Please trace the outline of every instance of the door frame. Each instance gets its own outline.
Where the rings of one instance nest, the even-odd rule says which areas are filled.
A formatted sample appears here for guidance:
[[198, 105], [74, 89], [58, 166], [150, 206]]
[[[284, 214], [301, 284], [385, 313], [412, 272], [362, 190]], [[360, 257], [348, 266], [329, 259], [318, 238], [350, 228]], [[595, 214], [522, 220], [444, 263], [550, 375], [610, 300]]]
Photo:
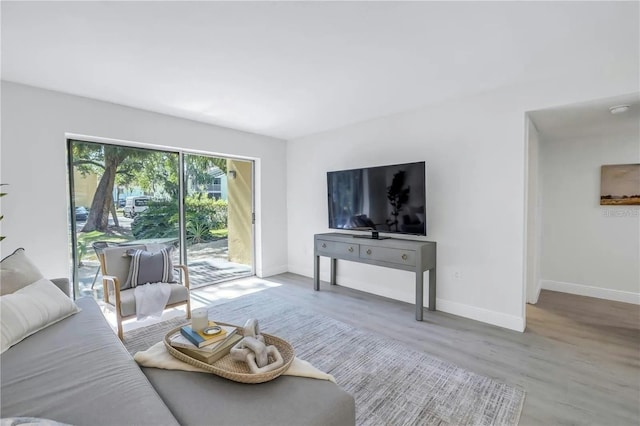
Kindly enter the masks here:
[[[181, 177], [179, 187], [180, 240], [181, 247], [180, 254], [180, 262], [186, 262], [186, 230], [184, 224], [184, 197], [185, 179], [183, 158], [184, 154], [199, 155], [250, 162], [252, 175], [251, 206], [252, 223], [251, 232], [251, 252], [252, 256], [251, 267], [251, 276], [255, 276], [258, 262], [262, 262], [257, 257], [256, 200], [257, 187], [256, 168], [257, 158], [211, 152], [207, 151], [155, 144], [72, 133], [66, 132], [65, 136], [67, 153], [67, 181], [69, 193], [70, 221], [73, 231], [76, 231], [74, 185], [71, 143], [73, 140], [83, 142], [118, 146], [156, 151], [161, 151], [179, 154], [179, 172]], [[76, 232], [71, 232], [72, 291], [74, 299], [78, 296], [78, 271], [76, 259], [77, 255], [77, 239]]]

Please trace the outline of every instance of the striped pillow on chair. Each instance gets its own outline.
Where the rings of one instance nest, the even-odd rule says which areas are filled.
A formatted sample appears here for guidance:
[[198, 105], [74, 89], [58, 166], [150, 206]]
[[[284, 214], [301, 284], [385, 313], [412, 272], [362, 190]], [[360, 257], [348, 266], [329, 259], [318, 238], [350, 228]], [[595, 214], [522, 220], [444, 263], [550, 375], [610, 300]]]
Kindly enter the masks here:
[[127, 255], [132, 257], [127, 281], [123, 289], [135, 287], [142, 284], [162, 282], [165, 283], [171, 283], [175, 282], [173, 270], [173, 264], [171, 258], [172, 246], [161, 249], [162, 250], [156, 252], [152, 252], [136, 249], [127, 250]]

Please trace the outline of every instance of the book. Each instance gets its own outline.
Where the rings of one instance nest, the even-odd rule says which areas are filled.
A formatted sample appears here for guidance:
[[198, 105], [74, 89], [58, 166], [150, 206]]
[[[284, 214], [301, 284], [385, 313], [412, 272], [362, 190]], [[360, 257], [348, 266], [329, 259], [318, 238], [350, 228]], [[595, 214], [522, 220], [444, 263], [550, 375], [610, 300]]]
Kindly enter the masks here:
[[228, 339], [232, 336], [236, 335], [237, 328], [229, 326], [220, 326], [227, 331], [225, 339], [212, 344], [201, 347], [200, 348], [194, 344], [189, 340], [182, 335], [181, 331], [176, 332], [169, 337], [169, 342], [172, 347], [177, 348], [182, 348], [196, 350], [209, 353], [213, 352]]
[[195, 359], [208, 364], [212, 364], [222, 358], [229, 353], [231, 348], [244, 337], [238, 334], [234, 334], [219, 344], [216, 350], [211, 352], [203, 351], [199, 349], [192, 348], [174, 347], [179, 351]]
[[[236, 327], [222, 326], [222, 331], [215, 335], [207, 335], [202, 332], [201, 331], [197, 332], [192, 329], [190, 325], [181, 327], [180, 331], [183, 336], [192, 343], [199, 348], [207, 346], [226, 339], [229, 329], [235, 330]], [[210, 321], [208, 326], [216, 326], [215, 322]]]

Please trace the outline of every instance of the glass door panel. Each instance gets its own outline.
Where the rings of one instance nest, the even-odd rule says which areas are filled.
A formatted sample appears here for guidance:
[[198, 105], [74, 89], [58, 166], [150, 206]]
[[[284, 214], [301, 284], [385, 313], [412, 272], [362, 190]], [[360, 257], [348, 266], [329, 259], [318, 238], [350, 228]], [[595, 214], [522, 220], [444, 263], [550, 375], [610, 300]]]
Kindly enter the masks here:
[[253, 207], [252, 162], [242, 161], [195, 154], [184, 154], [185, 186], [185, 204], [186, 258], [190, 273], [190, 281], [193, 288], [212, 284], [240, 277], [253, 275], [253, 228], [252, 219]]
[[180, 259], [179, 240], [180, 218], [178, 202], [179, 198], [179, 157], [178, 153], [128, 147], [73, 140], [69, 140], [70, 185], [72, 214], [70, 231], [73, 244], [73, 272], [75, 297], [94, 295], [101, 300], [103, 290], [100, 265], [97, 254], [105, 246], [142, 242], [175, 246], [174, 259], [178, 264]]

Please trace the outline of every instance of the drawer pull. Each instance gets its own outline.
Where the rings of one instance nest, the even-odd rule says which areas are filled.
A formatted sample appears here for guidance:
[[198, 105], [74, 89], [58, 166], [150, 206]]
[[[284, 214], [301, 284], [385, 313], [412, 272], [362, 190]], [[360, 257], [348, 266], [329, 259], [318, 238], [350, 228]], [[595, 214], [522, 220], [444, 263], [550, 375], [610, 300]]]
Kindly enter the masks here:
[[372, 250], [370, 249], [369, 248], [366, 252], [367, 255], [371, 255], [372, 254]]
[[326, 243], [323, 243], [322, 246], [322, 248], [326, 248]]
[[348, 249], [349, 252], [353, 252], [354, 250], [354, 248], [350, 246]]
[[407, 254], [402, 254], [401, 258], [406, 261], [408, 258]]

